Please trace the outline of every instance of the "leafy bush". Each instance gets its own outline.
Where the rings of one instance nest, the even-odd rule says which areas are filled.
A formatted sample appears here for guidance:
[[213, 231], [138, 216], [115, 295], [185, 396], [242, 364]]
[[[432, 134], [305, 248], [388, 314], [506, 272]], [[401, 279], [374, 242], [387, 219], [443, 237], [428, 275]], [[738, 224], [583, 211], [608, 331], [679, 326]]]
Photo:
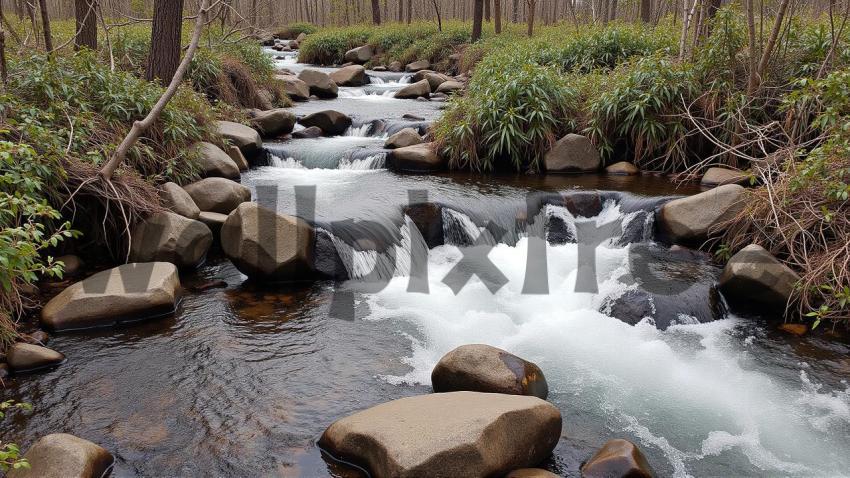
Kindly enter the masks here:
[[281, 39], [295, 39], [302, 33], [309, 35], [318, 31], [318, 27], [313, 24], [305, 22], [297, 22], [289, 25], [278, 31], [274, 36]]

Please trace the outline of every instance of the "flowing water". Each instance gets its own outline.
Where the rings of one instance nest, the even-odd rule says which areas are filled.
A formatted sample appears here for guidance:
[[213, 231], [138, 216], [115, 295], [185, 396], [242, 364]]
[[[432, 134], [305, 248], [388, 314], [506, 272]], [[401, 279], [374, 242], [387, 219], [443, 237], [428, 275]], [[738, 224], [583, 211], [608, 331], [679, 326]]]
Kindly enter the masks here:
[[[466, 343], [488, 343], [538, 363], [547, 377], [551, 400], [564, 417], [564, 435], [546, 467], [564, 476], [577, 476], [578, 465], [610, 437], [625, 437], [639, 444], [660, 476], [841, 476], [850, 474], [850, 347], [840, 342], [780, 335], [765, 317], [738, 317], [727, 313], [721, 298], [711, 294], [719, 270], [701, 255], [674, 252], [654, 242], [653, 209], [671, 196], [698, 192], [694, 187], [675, 188], [664, 178], [585, 176], [487, 176], [458, 173], [403, 177], [384, 169], [386, 130], [408, 123], [400, 117], [408, 112], [429, 119], [439, 114], [435, 104], [386, 97], [380, 87], [355, 89], [336, 99], [296, 105], [298, 115], [315, 108], [357, 112], [355, 124], [346, 136], [267, 144], [270, 161], [242, 176], [263, 204], [289, 214], [301, 213], [315, 186], [313, 222], [344, 264], [346, 277], [370, 277], [374, 283], [327, 281], [285, 286], [249, 282], [227, 260], [213, 259], [195, 273], [182, 275], [186, 296], [176, 317], [120, 328], [54, 336], [49, 345], [65, 354], [69, 361], [51, 373], [13, 377], [3, 395], [35, 404], [35, 412], [6, 418], [2, 437], [26, 446], [45, 433], [64, 431], [98, 442], [116, 454], [115, 476], [353, 476], [352, 472], [327, 463], [312, 443], [335, 418], [388, 400], [430, 392], [430, 371], [445, 352]], [[406, 211], [411, 192], [439, 207], [439, 241], [427, 254], [427, 278], [417, 275], [420, 292], [409, 292], [412, 254], [425, 248]], [[620, 220], [623, 228], [596, 249], [597, 292], [577, 292], [579, 230], [589, 222], [598, 226]], [[487, 256], [507, 282], [474, 276], [456, 293], [444, 280], [474, 247], [492, 247]], [[655, 257], [661, 291], [639, 280], [640, 250]], [[599, 205], [582, 211], [556, 199], [598, 189]], [[340, 318], [331, 307], [340, 291], [354, 294], [354, 317]], [[539, 247], [544, 237], [546, 265], [527, 272], [531, 248]], [[637, 302], [644, 307], [633, 326], [621, 315]], [[212, 280], [225, 280], [227, 287], [203, 291], [198, 286]], [[289, 69], [304, 68], [290, 60]], [[535, 278], [537, 290], [526, 289]]]

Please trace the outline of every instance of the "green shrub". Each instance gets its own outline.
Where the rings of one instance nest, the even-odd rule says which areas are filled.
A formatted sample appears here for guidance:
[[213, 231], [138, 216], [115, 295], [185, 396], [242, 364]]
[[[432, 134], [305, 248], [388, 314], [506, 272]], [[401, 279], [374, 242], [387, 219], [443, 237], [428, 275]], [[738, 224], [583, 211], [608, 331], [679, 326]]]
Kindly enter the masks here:
[[310, 35], [318, 31], [318, 27], [313, 24], [305, 22], [296, 22], [286, 26], [277, 32], [274, 36], [281, 39], [295, 39], [302, 33]]

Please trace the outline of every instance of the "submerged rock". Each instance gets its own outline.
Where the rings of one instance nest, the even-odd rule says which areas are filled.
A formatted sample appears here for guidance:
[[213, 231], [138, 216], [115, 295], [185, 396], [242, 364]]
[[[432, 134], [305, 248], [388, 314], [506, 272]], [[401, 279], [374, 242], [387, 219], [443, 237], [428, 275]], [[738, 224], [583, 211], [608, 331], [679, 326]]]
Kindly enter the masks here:
[[601, 164], [599, 153], [597, 149], [587, 137], [571, 133], [565, 136], [556, 142], [552, 149], [545, 154], [544, 159], [546, 172], [563, 173], [568, 173], [589, 172], [598, 170]]
[[249, 170], [249, 165], [246, 159], [239, 148], [235, 146], [231, 145], [227, 149], [227, 154], [233, 161], [237, 166], [239, 170], [243, 172]]
[[705, 240], [720, 224], [730, 221], [744, 208], [745, 189], [739, 185], [725, 185], [691, 196], [671, 201], [662, 206], [659, 216], [659, 225], [669, 236], [673, 242], [684, 242]]
[[258, 132], [252, 128], [241, 124], [227, 121], [217, 121], [216, 127], [219, 134], [230, 141], [235, 145], [248, 157], [252, 157], [262, 150], [262, 141]]
[[394, 97], [400, 99], [412, 99], [421, 97], [426, 98], [430, 95], [431, 91], [428, 81], [423, 79], [424, 80], [410, 84], [399, 90], [395, 93]]
[[607, 441], [598, 452], [581, 467], [581, 475], [585, 478], [653, 478], [653, 470], [638, 447], [629, 441], [621, 439], [615, 439]]
[[240, 184], [230, 180], [222, 178], [206, 178], [186, 186], [184, 188], [202, 212], [203, 211], [216, 212], [224, 214], [228, 214], [240, 204], [251, 200], [251, 194], [250, 189]]
[[385, 142], [384, 147], [388, 149], [402, 148], [419, 144], [423, 142], [422, 138], [416, 130], [412, 128], [405, 128], [390, 136]]
[[784, 310], [800, 277], [792, 270], [780, 262], [769, 252], [759, 245], [751, 244], [740, 251], [731, 258], [725, 267], [719, 281], [719, 286], [723, 294], [732, 305], [748, 309], [762, 310], [766, 307], [774, 312]]
[[203, 262], [214, 238], [209, 228], [202, 222], [184, 217], [172, 212], [164, 211], [152, 215], [144, 221], [134, 227], [132, 233], [132, 243], [130, 253], [130, 260], [134, 262], [169, 262], [179, 267], [194, 267]]
[[322, 435], [318, 445], [332, 454], [366, 468], [373, 476], [408, 478], [429, 476], [460, 477], [501, 476], [514, 469], [535, 466], [551, 454], [561, 435], [561, 414], [556, 407], [536, 397], [470, 392], [451, 392], [404, 398], [385, 403], [336, 421]]
[[364, 67], [359, 65], [351, 65], [337, 70], [330, 74], [331, 79], [339, 86], [362, 86], [368, 84], [370, 80], [365, 71]]
[[743, 184], [747, 182], [748, 176], [743, 172], [720, 167], [713, 167], [708, 169], [701, 179], [701, 184], [707, 186], [715, 186], [729, 184]]
[[488, 345], [474, 344], [457, 347], [442, 357], [433, 370], [431, 376], [434, 392], [470, 391], [519, 395], [531, 395], [545, 400], [548, 394], [548, 385], [542, 372], [537, 365], [500, 349]]
[[295, 115], [285, 108], [277, 108], [265, 111], [257, 111], [251, 119], [252, 126], [260, 132], [262, 137], [269, 138], [275, 138], [279, 136], [291, 133], [296, 122]]
[[621, 175], [626, 176], [639, 174], [639, 170], [636, 166], [628, 162], [623, 161], [612, 164], [606, 167], [606, 173], [613, 175]]
[[337, 84], [333, 82], [329, 75], [317, 70], [305, 69], [297, 77], [306, 83], [309, 88], [310, 94], [323, 99], [332, 99], [338, 97], [338, 88]]
[[315, 126], [311, 126], [302, 130], [294, 132], [291, 136], [296, 139], [317, 138], [323, 136], [324, 133], [321, 128]]
[[238, 167], [228, 154], [212, 143], [206, 142], [201, 142], [194, 145], [198, 152], [199, 162], [202, 175], [208, 177], [220, 177], [230, 179], [240, 179], [240, 172]]
[[405, 70], [412, 73], [424, 70], [430, 69], [430, 62], [427, 60], [418, 60], [420, 61], [415, 61], [406, 65]]
[[103, 448], [93, 443], [69, 434], [59, 433], [44, 436], [34, 443], [24, 455], [30, 466], [29, 470], [22, 468], [10, 470], [7, 474], [7, 478], [101, 478], [107, 475], [113, 464], [114, 460], [111, 454]]
[[392, 168], [397, 171], [414, 172], [428, 172], [441, 170], [445, 167], [444, 162], [434, 150], [434, 145], [431, 143], [422, 143], [415, 145], [396, 149], [391, 152], [389, 156], [389, 161]]
[[239, 271], [253, 278], [261, 278], [284, 281], [310, 279], [313, 274], [314, 241], [315, 235], [312, 227], [300, 218], [280, 214], [253, 203], [244, 203], [230, 214], [222, 227], [221, 234], [222, 247], [226, 255]]
[[34, 371], [51, 367], [61, 364], [65, 359], [64, 355], [51, 349], [38, 345], [19, 342], [11, 346], [7, 351], [7, 362], [12, 371], [17, 373]]
[[161, 262], [153, 263], [131, 263], [100, 272], [67, 288], [47, 303], [41, 312], [41, 322], [45, 327], [58, 331], [81, 329], [109, 325], [169, 314], [175, 310], [179, 296], [180, 279], [175, 264]]
[[162, 185], [159, 191], [159, 195], [163, 206], [177, 214], [190, 219], [197, 219], [200, 213], [200, 210], [191, 197], [185, 190], [175, 183], [169, 182]]
[[276, 75], [274, 78], [283, 83], [284, 89], [287, 95], [294, 101], [308, 101], [310, 98], [310, 88], [305, 82], [293, 75]]
[[371, 60], [374, 55], [374, 51], [370, 45], [365, 45], [347, 51], [344, 56], [344, 61], [360, 64], [364, 64]]
[[337, 111], [331, 110], [325, 110], [308, 115], [302, 118], [299, 123], [306, 127], [316, 126], [322, 130], [327, 135], [331, 136], [342, 135], [352, 125], [352, 119], [346, 115]]

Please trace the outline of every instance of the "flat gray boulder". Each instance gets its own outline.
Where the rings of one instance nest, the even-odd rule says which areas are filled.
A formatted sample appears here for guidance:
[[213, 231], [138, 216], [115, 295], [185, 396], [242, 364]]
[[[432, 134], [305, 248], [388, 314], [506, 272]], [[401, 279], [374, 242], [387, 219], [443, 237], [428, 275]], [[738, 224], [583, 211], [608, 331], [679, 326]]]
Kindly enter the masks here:
[[296, 121], [295, 115], [285, 108], [278, 108], [265, 111], [256, 111], [250, 121], [253, 127], [260, 133], [261, 137], [268, 138], [275, 138], [292, 132]]
[[51, 349], [38, 345], [19, 342], [12, 345], [7, 351], [6, 360], [11, 370], [17, 373], [24, 372], [34, 371], [55, 366], [62, 363], [65, 359], [64, 355]]
[[181, 268], [186, 267], [194, 267], [202, 263], [205, 259], [213, 240], [212, 232], [204, 223], [197, 220], [187, 218], [169, 211], [163, 211], [152, 215], [134, 227], [132, 233], [132, 243], [130, 251], [130, 260], [134, 262], [169, 262]]
[[739, 185], [724, 185], [695, 195], [667, 202], [660, 210], [660, 227], [668, 233], [673, 242], [692, 242], [706, 239], [721, 224], [731, 220], [742, 211], [745, 205], [745, 189]]
[[432, 72], [428, 72], [423, 75], [423, 79], [427, 80], [429, 84], [431, 91], [438, 91], [439, 87], [446, 82], [451, 81], [451, 77], [440, 73]]
[[715, 186], [729, 184], [745, 184], [749, 177], [743, 172], [720, 167], [712, 167], [706, 171], [701, 180], [701, 184], [705, 186]]
[[784, 310], [800, 278], [798, 274], [782, 263], [760, 245], [751, 244], [734, 255], [727, 263], [719, 280], [720, 290], [731, 304], [748, 308], [779, 310]]
[[551, 404], [536, 397], [470, 392], [451, 392], [410, 397], [384, 403], [336, 421], [323, 434], [318, 444], [332, 454], [366, 468], [374, 477], [471, 477], [502, 476], [512, 470], [537, 465], [549, 456], [560, 438], [562, 423], [560, 411]]
[[160, 200], [163, 206], [177, 214], [190, 219], [197, 219], [200, 213], [200, 210], [191, 197], [182, 187], [173, 182], [169, 182], [162, 185], [159, 191]]
[[436, 152], [433, 143], [422, 143], [416, 145], [394, 149], [389, 155], [390, 163], [393, 170], [411, 172], [428, 172], [442, 170], [445, 166], [444, 162]]
[[230, 214], [221, 229], [221, 239], [223, 251], [239, 271], [252, 278], [259, 278], [280, 281], [291, 281], [311, 278], [313, 270], [315, 232], [311, 226], [301, 219], [277, 213], [253, 203], [244, 203]]
[[250, 189], [236, 182], [223, 178], [206, 178], [186, 186], [184, 188], [202, 212], [203, 211], [216, 212], [224, 214], [228, 214], [240, 204], [251, 200], [251, 194]]
[[216, 128], [220, 135], [229, 140], [241, 150], [246, 156], [251, 157], [262, 150], [262, 141], [258, 132], [252, 128], [238, 123], [227, 121], [217, 121]]
[[294, 101], [308, 101], [310, 97], [310, 92], [309, 85], [295, 76], [291, 75], [276, 75], [275, 78], [282, 83], [283, 83], [284, 89], [288, 96]]
[[431, 92], [430, 86], [427, 80], [423, 79], [423, 80], [410, 84], [399, 90], [395, 93], [394, 97], [400, 99], [413, 99], [421, 97], [428, 98]]
[[298, 76], [299, 79], [306, 83], [309, 88], [310, 94], [323, 99], [332, 99], [338, 97], [338, 85], [325, 73], [317, 70], [309, 69], [304, 69]]
[[427, 60], [418, 60], [420, 61], [415, 61], [406, 65], [405, 70], [408, 72], [418, 72], [424, 70], [430, 69], [430, 62]]
[[58, 433], [44, 436], [35, 442], [24, 455], [30, 465], [28, 469], [20, 468], [11, 470], [6, 474], [7, 478], [101, 478], [107, 475], [113, 464], [114, 460], [111, 454], [103, 448], [91, 442], [69, 434]]
[[405, 128], [390, 136], [385, 142], [384, 147], [388, 149], [393, 149], [411, 146], [419, 144], [423, 142], [422, 138], [416, 130], [412, 128]]
[[48, 328], [58, 331], [72, 330], [111, 325], [170, 314], [175, 310], [180, 290], [180, 282], [177, 268], [174, 264], [163, 262], [152, 263], [131, 263], [100, 272], [67, 288], [47, 303], [42, 310], [41, 323]]
[[362, 86], [368, 84], [370, 81], [363, 66], [357, 65], [353, 65], [344, 67], [330, 74], [331, 79], [339, 86]]
[[344, 60], [347, 62], [350, 62], [358, 64], [364, 64], [371, 60], [374, 55], [374, 49], [369, 45], [365, 45], [347, 51], [344, 56]]
[[462, 90], [464, 86], [461, 82], [453, 80], [449, 80], [440, 84], [436, 91], [436, 92], [446, 94], [450, 94]]
[[551, 150], [546, 153], [544, 157], [545, 168], [547, 172], [560, 173], [576, 173], [597, 171], [601, 165], [601, 161], [599, 153], [597, 149], [587, 137], [571, 133], [566, 135], [555, 143]]
[[332, 136], [341, 135], [345, 133], [352, 123], [352, 119], [346, 115], [337, 111], [331, 110], [325, 110], [305, 116], [298, 122], [307, 128], [315, 126], [319, 128], [327, 135]]
[[498, 348], [482, 344], [472, 344], [458, 347], [443, 356], [432, 371], [431, 379], [434, 392], [471, 391], [520, 395], [531, 395], [545, 400], [548, 394], [548, 385], [542, 372], [537, 365]]
[[238, 167], [231, 157], [217, 146], [208, 142], [201, 142], [194, 145], [198, 152], [199, 163], [202, 175], [208, 177], [220, 177], [230, 179], [240, 179], [240, 172]]

